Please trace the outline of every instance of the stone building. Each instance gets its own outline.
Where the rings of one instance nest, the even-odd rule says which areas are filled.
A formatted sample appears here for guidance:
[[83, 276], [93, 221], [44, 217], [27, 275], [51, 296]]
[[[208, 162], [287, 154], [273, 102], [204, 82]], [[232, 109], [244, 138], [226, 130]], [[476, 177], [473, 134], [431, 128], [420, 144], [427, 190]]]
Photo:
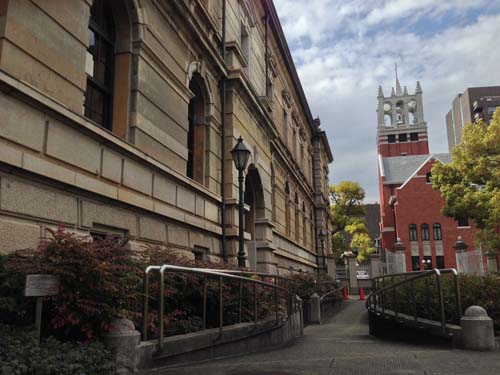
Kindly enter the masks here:
[[448, 142], [450, 153], [452, 148], [461, 142], [462, 136], [462, 129], [465, 124], [474, 122], [479, 119], [483, 119], [488, 125], [495, 111], [500, 105], [500, 86], [492, 86], [490, 87], [479, 87], [467, 88], [462, 94], [458, 94], [454, 99], [452, 103], [452, 107], [446, 116], [446, 122]]
[[[323, 249], [318, 239], [320, 228], [328, 232], [330, 218], [328, 208], [328, 168], [333, 159], [325, 132], [321, 130], [319, 119], [313, 119], [272, 1], [226, 0], [188, 0], [170, 1], [148, 0], [0, 0], [0, 252], [33, 246], [60, 222], [69, 230], [96, 238], [109, 233], [129, 237], [131, 246], [139, 247], [147, 243], [161, 245], [195, 258], [236, 260], [238, 225], [238, 191], [237, 174], [230, 152], [240, 134], [252, 152], [245, 181], [245, 243], [250, 265], [261, 271], [287, 273], [294, 270], [313, 271], [324, 267]], [[330, 252], [330, 242], [327, 238], [324, 251]]]
[[379, 162], [379, 174], [381, 250], [393, 253], [399, 251], [404, 252], [402, 268], [407, 271], [434, 268], [444, 268], [457, 267], [454, 246], [459, 236], [473, 249], [473, 229], [466, 218], [458, 222], [441, 214], [441, 210], [445, 202], [439, 191], [432, 188], [431, 179], [432, 165], [437, 162], [446, 163], [450, 161], [450, 154], [429, 154], [427, 129], [422, 103], [422, 90], [418, 81], [414, 94], [408, 94], [407, 88], [402, 89], [398, 79], [390, 97], [385, 97], [379, 86], [377, 142]]

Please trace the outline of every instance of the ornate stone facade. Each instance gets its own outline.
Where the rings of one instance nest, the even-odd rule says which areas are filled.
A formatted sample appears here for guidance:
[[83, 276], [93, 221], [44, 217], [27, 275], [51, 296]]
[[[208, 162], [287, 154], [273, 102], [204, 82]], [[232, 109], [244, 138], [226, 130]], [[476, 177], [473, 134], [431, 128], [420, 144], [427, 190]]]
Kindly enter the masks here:
[[[0, 0], [0, 251], [9, 251], [34, 245], [60, 222], [73, 232], [95, 237], [107, 233], [129, 236], [132, 247], [149, 243], [164, 245], [193, 257], [225, 258], [234, 263], [237, 250], [238, 217], [237, 212], [238, 183], [230, 151], [240, 134], [252, 152], [245, 183], [246, 222], [246, 248], [251, 266], [262, 271], [286, 273], [292, 270], [315, 270], [323, 267], [323, 252], [317, 236], [321, 227], [328, 232], [330, 218], [328, 210], [328, 166], [333, 160], [327, 139], [318, 119], [313, 119], [290, 54], [272, 1], [224, 0], [71, 0], [63, 3], [46, 0]], [[325, 253], [331, 251], [328, 238]]]

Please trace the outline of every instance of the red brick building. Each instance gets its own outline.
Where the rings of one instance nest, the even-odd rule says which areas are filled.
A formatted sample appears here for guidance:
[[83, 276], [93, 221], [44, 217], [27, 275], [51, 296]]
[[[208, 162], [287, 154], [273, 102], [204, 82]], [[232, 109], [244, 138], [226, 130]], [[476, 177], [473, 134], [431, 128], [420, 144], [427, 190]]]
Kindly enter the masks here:
[[406, 87], [402, 90], [398, 79], [390, 97], [385, 97], [380, 86], [378, 97], [378, 120], [377, 142], [379, 162], [379, 182], [381, 223], [381, 250], [394, 252], [397, 239], [405, 246], [405, 262], [407, 271], [423, 269], [456, 267], [456, 258], [454, 246], [459, 235], [472, 248], [473, 240], [473, 230], [466, 219], [458, 222], [441, 214], [444, 201], [439, 191], [433, 189], [430, 182], [432, 165], [437, 162], [447, 163], [450, 159], [450, 154], [429, 154], [427, 127], [424, 117], [422, 103], [422, 91], [418, 81], [415, 93], [409, 96]]

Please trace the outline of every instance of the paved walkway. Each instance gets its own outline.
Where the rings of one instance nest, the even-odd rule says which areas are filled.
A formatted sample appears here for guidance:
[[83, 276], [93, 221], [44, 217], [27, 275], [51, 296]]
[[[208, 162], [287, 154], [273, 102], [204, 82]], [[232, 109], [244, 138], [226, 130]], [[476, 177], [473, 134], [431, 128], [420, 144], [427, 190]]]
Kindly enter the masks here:
[[411, 374], [432, 375], [451, 374], [455, 375], [500, 374], [500, 351], [485, 353], [455, 350], [429, 343], [421, 344], [382, 340], [368, 335], [367, 313], [362, 302], [350, 300], [345, 302], [343, 309], [328, 323], [318, 326], [310, 326], [305, 329], [305, 335], [292, 344], [280, 349], [185, 366], [152, 371], [151, 375], [189, 375], [194, 374], [209, 375], [280, 375], [299, 374], [303, 375], [352, 374], [368, 375], [375, 374]]

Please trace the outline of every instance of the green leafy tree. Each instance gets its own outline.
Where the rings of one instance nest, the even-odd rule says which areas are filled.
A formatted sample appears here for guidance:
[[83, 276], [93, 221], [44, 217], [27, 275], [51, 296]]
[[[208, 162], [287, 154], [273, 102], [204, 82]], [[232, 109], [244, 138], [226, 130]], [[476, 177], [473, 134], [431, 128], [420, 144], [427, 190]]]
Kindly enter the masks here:
[[350, 181], [343, 181], [338, 184], [330, 186], [330, 193], [331, 203], [330, 210], [333, 217], [332, 240], [332, 244], [334, 252], [337, 257], [342, 253], [350, 249], [358, 251], [358, 261], [363, 261], [367, 255], [375, 250], [371, 238], [369, 237], [366, 222], [364, 215], [365, 211], [363, 201], [365, 194], [364, 190], [358, 183]]
[[452, 149], [452, 161], [447, 164], [436, 163], [432, 170], [432, 179], [433, 187], [439, 189], [446, 202], [443, 211], [444, 215], [457, 219], [467, 217], [473, 221], [478, 230], [476, 240], [481, 242], [486, 249], [499, 251], [500, 247], [500, 110], [497, 110], [489, 126], [482, 121], [466, 125], [463, 129], [462, 142]]

